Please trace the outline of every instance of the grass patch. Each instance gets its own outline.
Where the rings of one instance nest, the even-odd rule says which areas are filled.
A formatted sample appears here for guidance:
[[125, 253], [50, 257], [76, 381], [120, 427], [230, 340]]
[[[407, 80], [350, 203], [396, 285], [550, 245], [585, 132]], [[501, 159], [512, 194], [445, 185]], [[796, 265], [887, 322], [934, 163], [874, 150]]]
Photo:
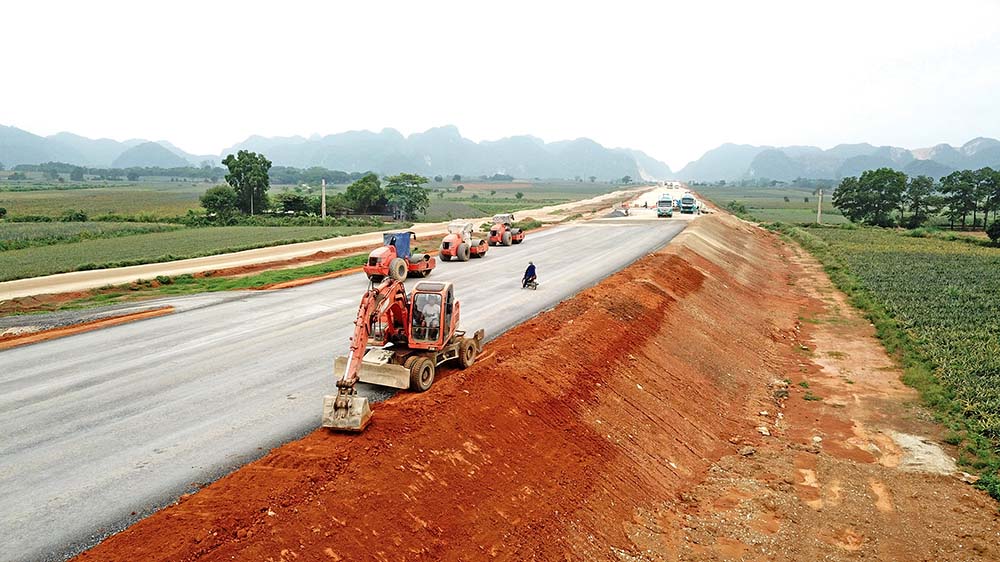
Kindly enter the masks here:
[[809, 401], [819, 401], [823, 400], [822, 397], [815, 395], [810, 391], [808, 391], [803, 395], [804, 400]]
[[57, 309], [66, 310], [88, 308], [115, 303], [161, 297], [210, 292], [258, 288], [278, 283], [319, 276], [362, 266], [367, 258], [367, 254], [334, 259], [323, 263], [298, 268], [267, 271], [247, 276], [218, 278], [183, 275], [171, 277], [159, 276], [154, 280], [137, 282], [126, 285], [101, 288], [102, 293], [71, 301]]
[[92, 239], [112, 238], [157, 232], [165, 232], [184, 228], [180, 225], [159, 223], [82, 222], [0, 222], [0, 251], [5, 251], [58, 244], [77, 242]]
[[338, 237], [392, 228], [392, 224], [379, 226], [335, 227], [228, 227], [192, 228], [106, 239], [98, 239], [0, 252], [0, 281], [39, 276], [70, 271], [98, 269], [169, 261], [293, 243]]

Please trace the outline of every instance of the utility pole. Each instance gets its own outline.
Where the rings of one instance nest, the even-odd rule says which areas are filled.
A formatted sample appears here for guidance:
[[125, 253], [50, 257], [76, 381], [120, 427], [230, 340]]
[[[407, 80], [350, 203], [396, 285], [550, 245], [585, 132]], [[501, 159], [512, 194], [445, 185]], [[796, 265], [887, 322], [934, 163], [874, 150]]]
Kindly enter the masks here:
[[816, 220], [817, 224], [822, 224], [822, 213], [823, 191], [821, 187], [818, 192], [817, 218]]
[[324, 177], [321, 181], [321, 215], [322, 219], [326, 219], [326, 181]]

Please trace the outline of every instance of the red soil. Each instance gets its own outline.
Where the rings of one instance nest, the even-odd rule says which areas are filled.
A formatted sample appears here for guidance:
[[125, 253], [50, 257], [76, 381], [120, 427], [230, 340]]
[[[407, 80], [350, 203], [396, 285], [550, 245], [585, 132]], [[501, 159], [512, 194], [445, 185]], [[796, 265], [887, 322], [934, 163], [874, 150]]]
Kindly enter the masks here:
[[796, 355], [787, 339], [794, 329], [797, 305], [787, 294], [780, 247], [773, 238], [745, 225], [711, 218], [696, 222], [676, 243], [493, 341], [477, 364], [465, 372], [446, 372], [427, 394], [403, 393], [375, 407], [373, 424], [360, 436], [318, 431], [272, 451], [268, 455], [129, 528], [80, 556], [83, 560], [324, 560], [615, 559], [641, 555], [656, 521], [648, 521], [657, 506], [703, 478], [710, 463], [744, 445], [743, 435], [754, 435], [754, 413], [768, 401], [766, 382], [795, 363]]

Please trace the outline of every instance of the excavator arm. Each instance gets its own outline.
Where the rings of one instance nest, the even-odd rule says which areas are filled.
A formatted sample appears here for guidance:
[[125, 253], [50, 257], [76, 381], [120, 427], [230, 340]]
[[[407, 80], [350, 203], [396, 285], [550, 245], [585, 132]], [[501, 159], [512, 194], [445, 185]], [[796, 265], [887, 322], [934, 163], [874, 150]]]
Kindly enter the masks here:
[[356, 384], [362, 359], [366, 352], [368, 343], [372, 336], [372, 326], [383, 325], [387, 333], [380, 334], [383, 344], [392, 337], [397, 326], [406, 326], [405, 318], [401, 317], [408, 309], [404, 284], [390, 277], [383, 280], [380, 285], [372, 287], [363, 295], [356, 320], [345, 371], [337, 384], [338, 387], [352, 387]]
[[362, 298], [355, 322], [350, 349], [342, 375], [336, 382], [337, 394], [325, 397], [322, 426], [338, 429], [360, 431], [364, 429], [371, 417], [371, 412], [367, 398], [358, 395], [356, 385], [373, 328], [378, 326], [381, 331], [376, 338], [384, 344], [393, 338], [397, 327], [401, 326], [405, 329], [408, 310], [406, 293], [403, 283], [388, 276], [377, 286], [370, 287]]

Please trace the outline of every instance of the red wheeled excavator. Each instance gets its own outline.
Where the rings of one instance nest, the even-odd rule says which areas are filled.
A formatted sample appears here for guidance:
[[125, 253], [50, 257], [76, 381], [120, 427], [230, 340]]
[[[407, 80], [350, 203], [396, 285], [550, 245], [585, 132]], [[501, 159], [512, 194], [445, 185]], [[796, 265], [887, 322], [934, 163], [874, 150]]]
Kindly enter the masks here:
[[357, 394], [356, 383], [362, 382], [421, 392], [428, 390], [433, 383], [437, 366], [449, 361], [457, 361], [463, 369], [472, 365], [482, 348], [484, 332], [481, 328], [470, 338], [459, 328], [460, 304], [455, 298], [453, 285], [449, 282], [420, 282], [408, 296], [402, 281], [387, 276], [379, 285], [371, 284], [361, 301], [348, 357], [337, 357], [334, 364], [335, 373], [344, 373], [336, 383], [337, 394], [324, 397], [322, 426], [339, 430], [360, 431], [366, 427], [372, 415], [367, 397]]

